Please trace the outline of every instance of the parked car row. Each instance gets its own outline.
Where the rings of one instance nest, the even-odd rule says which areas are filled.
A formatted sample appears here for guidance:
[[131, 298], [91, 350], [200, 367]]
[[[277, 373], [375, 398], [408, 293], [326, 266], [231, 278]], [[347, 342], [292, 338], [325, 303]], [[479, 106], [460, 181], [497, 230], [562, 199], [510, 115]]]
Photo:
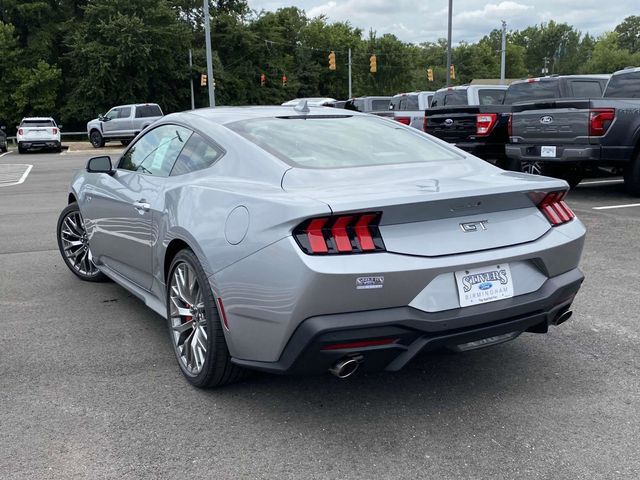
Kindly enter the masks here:
[[640, 68], [629, 68], [610, 75], [575, 75], [534, 78], [514, 82], [504, 89], [504, 100], [497, 104], [470, 103], [466, 106], [454, 103], [456, 98], [446, 92], [454, 92], [461, 87], [454, 87], [436, 92], [432, 106], [425, 112], [424, 131], [455, 145], [464, 150], [507, 169], [562, 178], [572, 186], [576, 185], [590, 172], [603, 168], [624, 174], [626, 186], [630, 193], [640, 196], [640, 90]]

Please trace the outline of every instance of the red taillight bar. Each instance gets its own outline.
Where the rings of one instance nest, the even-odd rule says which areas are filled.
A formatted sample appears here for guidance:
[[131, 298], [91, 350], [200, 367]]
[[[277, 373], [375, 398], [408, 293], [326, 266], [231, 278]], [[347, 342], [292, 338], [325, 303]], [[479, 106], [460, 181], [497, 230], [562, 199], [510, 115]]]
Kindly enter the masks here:
[[538, 207], [552, 225], [555, 226], [561, 225], [574, 219], [575, 215], [573, 212], [565, 202], [566, 191], [548, 192], [538, 204]]
[[220, 314], [222, 318], [224, 327], [225, 327], [228, 332], [229, 330], [229, 324], [221, 297], [217, 299], [218, 302]]
[[411, 118], [409, 117], [394, 117], [395, 120], [405, 125], [410, 125], [411, 121]]
[[293, 235], [302, 250], [308, 254], [336, 254], [376, 252], [386, 250], [378, 227], [381, 216], [380, 212], [366, 212], [366, 213], [339, 215], [309, 219], [294, 229]]
[[497, 122], [497, 113], [490, 113], [488, 114], [476, 114], [476, 136], [487, 136], [491, 133]]
[[19, 129], [18, 130], [18, 135], [23, 135], [23, 129], [21, 128]]

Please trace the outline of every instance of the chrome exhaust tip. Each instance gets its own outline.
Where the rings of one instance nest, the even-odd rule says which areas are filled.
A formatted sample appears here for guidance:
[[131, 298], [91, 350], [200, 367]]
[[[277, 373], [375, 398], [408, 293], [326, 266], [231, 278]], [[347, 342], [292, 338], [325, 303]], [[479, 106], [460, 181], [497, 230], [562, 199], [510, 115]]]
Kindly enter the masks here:
[[339, 378], [344, 379], [349, 377], [355, 373], [359, 367], [362, 359], [362, 357], [348, 357], [341, 360], [334, 364], [334, 366], [329, 369], [330, 373]]
[[557, 326], [565, 322], [571, 318], [573, 313], [571, 310], [567, 310], [555, 318], [554, 322], [553, 322], [555, 326]]

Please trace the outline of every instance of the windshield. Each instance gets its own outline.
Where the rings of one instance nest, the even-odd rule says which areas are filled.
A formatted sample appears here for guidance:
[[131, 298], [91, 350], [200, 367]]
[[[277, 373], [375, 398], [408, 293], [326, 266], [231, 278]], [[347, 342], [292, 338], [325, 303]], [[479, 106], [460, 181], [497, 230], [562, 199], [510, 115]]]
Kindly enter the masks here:
[[278, 118], [262, 118], [240, 121], [227, 125], [234, 131], [266, 151], [295, 166], [309, 168], [328, 168], [357, 167], [387, 164], [395, 164], [459, 159], [463, 157], [437, 144], [425, 136], [389, 121], [374, 117], [356, 115], [358, 116]]
[[504, 104], [511, 104], [524, 101], [532, 101], [546, 99], [551, 99], [560, 97], [559, 85], [558, 81], [550, 81], [531, 81], [511, 84], [506, 91], [504, 99]]
[[604, 96], [606, 97], [627, 98], [636, 98], [640, 97], [640, 72], [636, 72], [632, 73], [625, 73], [612, 76], [606, 88]]

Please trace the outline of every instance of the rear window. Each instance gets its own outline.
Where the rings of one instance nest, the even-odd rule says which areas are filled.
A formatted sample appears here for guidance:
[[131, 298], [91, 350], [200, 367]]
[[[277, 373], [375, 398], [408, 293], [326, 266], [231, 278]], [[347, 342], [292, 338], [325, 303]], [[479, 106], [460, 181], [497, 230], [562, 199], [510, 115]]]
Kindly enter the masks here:
[[630, 73], [615, 75], [612, 76], [606, 88], [604, 96], [606, 97], [629, 98], [640, 98], [640, 72], [633, 72], [635, 73]]
[[373, 116], [357, 116], [347, 117], [263, 118], [240, 121], [227, 125], [234, 131], [266, 151], [294, 166], [319, 169], [424, 162], [461, 159], [463, 157], [437, 144], [425, 136], [413, 132], [407, 128]]
[[158, 105], [145, 105], [141, 106], [136, 106], [136, 112], [135, 117], [138, 118], [162, 116], [162, 111]]
[[396, 111], [406, 111], [419, 110], [418, 95], [405, 95], [401, 97], [392, 98], [390, 102], [389, 109]]
[[372, 110], [375, 111], [379, 111], [388, 110], [389, 108], [389, 99], [386, 99], [382, 100], [372, 100]]
[[559, 85], [559, 81], [532, 81], [530, 82], [526, 82], [511, 84], [506, 91], [504, 99], [504, 104], [511, 104], [524, 101], [531, 101], [556, 98], [560, 97]]
[[20, 125], [22, 127], [56, 127], [55, 123], [51, 120], [23, 120]]
[[602, 96], [602, 87], [600, 82], [596, 81], [579, 80], [575, 80], [570, 82], [573, 97], [581, 98], [600, 97]]
[[480, 105], [501, 105], [503, 102], [505, 94], [505, 90], [497, 89], [479, 89], [478, 93]]
[[467, 93], [466, 89], [464, 90], [455, 90], [449, 91], [445, 93], [444, 98], [443, 105], [448, 106], [464, 106], [468, 105], [468, 100]]

